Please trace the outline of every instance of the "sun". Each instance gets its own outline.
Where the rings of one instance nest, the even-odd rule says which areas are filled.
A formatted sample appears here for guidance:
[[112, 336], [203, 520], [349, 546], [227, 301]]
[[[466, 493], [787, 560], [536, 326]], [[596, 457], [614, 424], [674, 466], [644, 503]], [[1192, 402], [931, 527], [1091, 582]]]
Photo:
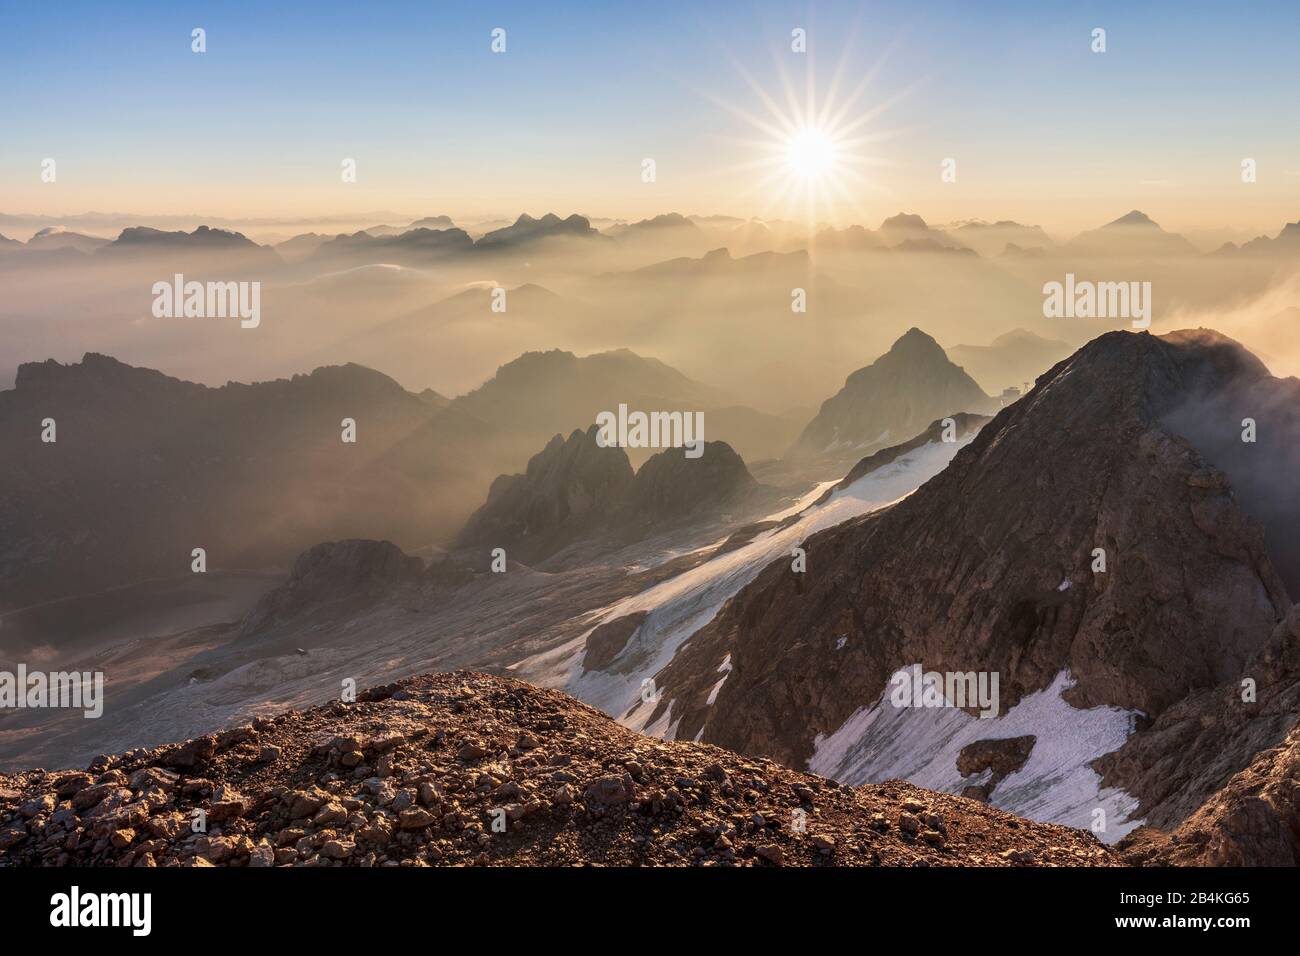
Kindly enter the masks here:
[[742, 197], [760, 199], [762, 216], [805, 221], [809, 226], [865, 218], [862, 202], [870, 195], [890, 192], [886, 182], [873, 168], [893, 165], [877, 153], [878, 147], [897, 133], [881, 126], [881, 117], [910, 92], [908, 87], [883, 97], [875, 88], [884, 55], [873, 64], [855, 58], [852, 30], [829, 82], [824, 87], [817, 82], [812, 54], [792, 59], [779, 49], [772, 50], [776, 86], [770, 90], [771, 79], [762, 83], [743, 61], [727, 55], [757, 102], [747, 105], [731, 101], [708, 88], [692, 88], [692, 92], [712, 102], [739, 121], [737, 135], [725, 131], [719, 138], [731, 144], [737, 162], [719, 170]]
[[834, 140], [826, 131], [818, 127], [811, 126], [799, 129], [787, 141], [785, 149], [785, 161], [793, 174], [804, 179], [815, 180], [833, 174], [836, 161], [837, 150]]

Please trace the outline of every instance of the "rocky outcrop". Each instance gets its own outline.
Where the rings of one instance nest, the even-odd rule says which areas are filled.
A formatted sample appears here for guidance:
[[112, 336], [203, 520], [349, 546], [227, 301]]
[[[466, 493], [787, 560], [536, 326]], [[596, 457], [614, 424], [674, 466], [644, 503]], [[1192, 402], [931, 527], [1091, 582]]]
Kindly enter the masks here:
[[704, 442], [704, 449], [698, 458], [689, 458], [681, 448], [664, 450], [654, 455], [641, 466], [627, 491], [616, 522], [628, 528], [648, 531], [654, 528], [685, 521], [703, 512], [713, 512], [738, 502], [741, 497], [755, 488], [756, 483], [741, 457], [725, 441]]
[[1253, 866], [1300, 867], [1300, 728], [1295, 729], [1277, 746], [1261, 751], [1252, 761], [1170, 835], [1149, 828], [1137, 831], [1119, 846], [1134, 862], [1146, 865], [1213, 866]]
[[584, 672], [608, 669], [632, 639], [649, 613], [642, 611], [621, 616], [601, 624], [594, 629], [585, 642], [582, 666]]
[[[1300, 606], [1293, 606], [1263, 647], [1248, 661], [1238, 676], [1213, 689], [1195, 693], [1158, 716], [1151, 726], [1096, 763], [1105, 785], [1124, 788], [1143, 797], [1140, 813], [1154, 828], [1172, 831], [1172, 837], [1150, 830], [1136, 832], [1129, 840], [1145, 854], [1180, 862], [1210, 864], [1235, 853], [1245, 865], [1292, 854], [1299, 844], [1293, 836], [1300, 832], [1294, 771], [1288, 780], [1288, 767], [1293, 767], [1300, 702]], [[1292, 834], [1284, 842], [1252, 846], [1243, 816], [1260, 812], [1277, 818], [1278, 834]]]
[[396, 583], [417, 581], [423, 574], [423, 562], [417, 557], [408, 556], [391, 542], [358, 539], [317, 544], [296, 558], [287, 581], [265, 595], [243, 621], [240, 632], [242, 636], [254, 635], [305, 612], [339, 600], [357, 601], [388, 592]]
[[956, 767], [963, 778], [989, 772], [989, 777], [984, 783], [968, 786], [963, 792], [964, 796], [986, 801], [998, 784], [1007, 776], [1021, 769], [1027, 760], [1036, 742], [1036, 736], [1026, 735], [1021, 737], [980, 740], [966, 746], [959, 752]]
[[584, 432], [574, 431], [566, 441], [558, 435], [530, 461], [525, 475], [500, 476], [493, 482], [487, 502], [471, 518], [457, 540], [458, 548], [504, 548], [509, 556], [529, 564], [546, 560], [578, 541], [600, 548], [617, 546], [684, 523], [713, 521], [727, 508], [743, 506], [758, 486], [741, 459], [725, 442], [705, 442], [701, 456], [688, 458], [682, 448], [665, 449], [649, 458], [635, 474], [622, 447], [600, 447], [596, 425]]
[[915, 327], [898, 339], [887, 353], [868, 366], [850, 374], [839, 393], [824, 402], [817, 416], [805, 428], [796, 446], [801, 454], [820, 454], [840, 458], [852, 458], [912, 439], [936, 420], [961, 412], [983, 413], [992, 411], [995, 404], [959, 366], [953, 364], [935, 340]]
[[[1123, 332], [1103, 335], [1041, 377], [1032, 393], [999, 413], [942, 473], [893, 506], [807, 539], [807, 574], [794, 573], [788, 560], [771, 565], [689, 641], [655, 681], [662, 690], [659, 712], [671, 705], [678, 734], [803, 766], [819, 734], [832, 734], [859, 708], [878, 700], [892, 671], [921, 661], [926, 670], [998, 672], [1004, 711], [1067, 669], [1077, 681], [1066, 699], [1078, 708], [1109, 704], [1157, 718], [1192, 695], [1241, 679], [1291, 605], [1258, 526], [1240, 506], [1226, 477], [1167, 424], [1171, 411], [1243, 388], [1265, 389], [1271, 380], [1261, 364], [1233, 341], [1206, 331], [1160, 338]], [[1146, 807], [1178, 800], [1178, 792], [1159, 792], [1159, 758], [1152, 756], [1150, 778], [1128, 777]], [[1246, 745], [1220, 766], [1198, 771], [1215, 787], [1256, 751]], [[708, 704], [718, 662], [729, 653], [733, 669], [713, 704]], [[1295, 444], [1300, 436], [1275, 433], [1270, 440]], [[1159, 751], [1168, 760], [1178, 745], [1173, 737]], [[1267, 746], [1268, 728], [1258, 725], [1258, 739]]]
[[575, 430], [566, 440], [557, 434], [543, 451], [531, 458], [523, 475], [502, 475], [493, 482], [486, 502], [469, 520], [456, 541], [459, 547], [485, 546], [506, 548], [507, 553], [528, 564], [550, 555], [605, 524], [624, 499], [633, 481], [633, 470], [624, 451], [619, 447], [601, 448], [597, 441], [597, 427], [593, 425], [585, 432]]
[[[452, 866], [461, 865], [768, 866], [1121, 865], [1119, 856], [1082, 831], [1026, 821], [971, 801], [898, 783], [854, 789], [706, 745], [664, 742], [633, 733], [567, 696], [503, 678], [460, 672], [414, 678], [359, 694], [358, 700], [278, 715], [182, 744], [97, 758], [86, 772], [33, 771], [0, 777], [0, 866]], [[196, 832], [200, 809], [206, 824]]]

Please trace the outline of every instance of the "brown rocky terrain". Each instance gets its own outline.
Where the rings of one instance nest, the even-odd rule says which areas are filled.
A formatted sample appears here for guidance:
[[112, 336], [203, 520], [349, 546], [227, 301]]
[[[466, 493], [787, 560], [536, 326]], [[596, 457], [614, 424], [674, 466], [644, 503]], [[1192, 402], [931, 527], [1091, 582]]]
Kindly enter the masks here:
[[[1258, 751], [1278, 744], [1295, 721], [1296, 628], [1278, 626], [1292, 605], [1260, 526], [1237, 497], [1227, 476], [1171, 424], [1186, 408], [1226, 408], [1239, 432], [1241, 415], [1228, 396], [1285, 394], [1295, 383], [1273, 379], [1253, 355], [1216, 332], [1196, 331], [1162, 337], [1125, 333], [1104, 334], [1041, 377], [1031, 393], [996, 416], [944, 471], [901, 502], [807, 539], [808, 574], [793, 573], [788, 560], [772, 564], [690, 640], [655, 680], [684, 740], [696, 738], [794, 766], [805, 766], [818, 734], [832, 734], [859, 707], [878, 699], [892, 670], [917, 662], [937, 671], [992, 671], [1001, 675], [1002, 712], [1067, 668], [1077, 681], [1066, 697], [1076, 707], [1108, 705], [1139, 711], [1155, 722], [1099, 767], [1107, 782], [1138, 796], [1142, 814], [1163, 828], [1174, 826], [1249, 764]], [[1256, 705], [1231, 704], [1232, 694], [1250, 676], [1264, 689]], [[1300, 439], [1279, 416], [1268, 442], [1294, 447]], [[729, 653], [731, 673], [710, 705], [718, 666]], [[1106, 555], [1105, 571], [1093, 570], [1098, 548]], [[1216, 708], [1196, 696], [1213, 694], [1224, 702]], [[1272, 532], [1295, 535], [1300, 528], [1282, 526]]]
[[1295, 717], [1300, 711], [1300, 606], [1293, 606], [1266, 644], [1244, 667], [1242, 678], [1191, 696], [1161, 714], [1147, 730], [1132, 737], [1124, 747], [1096, 762], [1106, 784], [1127, 788], [1143, 796], [1143, 815], [1151, 827], [1137, 830], [1122, 845], [1140, 859], [1190, 865], [1300, 865], [1300, 734]]
[[1148, 865], [1210, 866], [1257, 866], [1300, 867], [1300, 728], [1293, 728], [1281, 745], [1260, 751], [1245, 769], [1233, 775], [1226, 785], [1169, 835], [1152, 828], [1139, 828], [1120, 843], [1119, 848], [1133, 863]]
[[389, 597], [394, 586], [419, 581], [424, 575], [424, 563], [418, 558], [407, 555], [389, 541], [350, 539], [315, 545], [296, 558], [286, 580], [263, 596], [240, 624], [240, 635], [246, 637], [257, 635], [299, 615], [324, 609], [333, 614], [364, 607], [376, 599]]
[[[504, 678], [457, 672], [414, 678], [361, 693], [357, 700], [282, 714], [183, 743], [97, 758], [86, 772], [36, 770], [0, 777], [0, 866], [254, 866], [605, 865], [1115, 866], [1123, 860], [1084, 831], [1029, 822], [972, 801], [895, 782], [855, 789], [703, 744], [665, 742], [636, 734], [565, 695]], [[198, 809], [206, 815], [206, 832], [193, 832]]]

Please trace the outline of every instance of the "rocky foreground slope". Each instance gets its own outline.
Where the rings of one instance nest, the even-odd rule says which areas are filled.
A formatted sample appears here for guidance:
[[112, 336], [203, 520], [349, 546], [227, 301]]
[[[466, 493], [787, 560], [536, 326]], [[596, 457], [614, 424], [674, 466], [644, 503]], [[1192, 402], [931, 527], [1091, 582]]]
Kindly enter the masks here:
[[[1026, 821], [976, 802], [895, 782], [855, 789], [702, 744], [665, 742], [636, 734], [570, 697], [508, 679], [458, 672], [420, 677], [364, 692], [357, 701], [279, 715], [185, 743], [97, 759], [87, 773], [30, 771], [0, 778], [0, 865], [206, 866], [581, 865], [985, 865], [1119, 866], [1121, 858], [1084, 831]], [[199, 809], [206, 815], [206, 832], [195, 833], [192, 824]]]

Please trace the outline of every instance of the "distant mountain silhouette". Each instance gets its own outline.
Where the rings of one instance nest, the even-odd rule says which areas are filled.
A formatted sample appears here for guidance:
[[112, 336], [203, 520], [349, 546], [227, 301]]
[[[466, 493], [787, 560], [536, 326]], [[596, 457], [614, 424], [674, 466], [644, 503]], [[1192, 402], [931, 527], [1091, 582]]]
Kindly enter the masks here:
[[555, 422], [565, 422], [566, 426], [594, 424], [598, 412], [616, 410], [620, 402], [644, 410], [701, 410], [718, 402], [716, 391], [692, 380], [663, 362], [638, 355], [626, 348], [579, 357], [568, 351], [529, 352], [498, 368], [496, 375], [481, 387], [455, 400], [455, 404], [478, 418], [517, 430], [531, 432], [543, 440], [556, 433]]
[[557, 237], [580, 238], [596, 238], [600, 235], [585, 217], [575, 214], [563, 219], [552, 213], [548, 213], [539, 219], [535, 219], [527, 214], [522, 214], [512, 225], [488, 232], [477, 241], [476, 247], [485, 250], [498, 250]]
[[142, 226], [123, 229], [118, 238], [104, 247], [104, 252], [113, 252], [158, 249], [253, 249], [262, 248], [241, 233], [201, 225], [191, 232], [177, 231], [165, 231]]
[[806, 270], [810, 264], [809, 254], [803, 250], [786, 253], [761, 252], [735, 259], [727, 248], [713, 249], [701, 257], [681, 257], [643, 267], [628, 273], [615, 274], [603, 278], [654, 278], [670, 276], [710, 277], [752, 273], [765, 273], [780, 269]]
[[909, 243], [913, 249], [920, 251], [926, 247], [920, 243], [928, 242], [940, 247], [953, 248], [961, 248], [962, 244], [942, 230], [929, 226], [921, 216], [913, 214], [901, 213], [884, 220], [876, 232], [885, 243], [892, 246]]
[[[420, 540], [438, 527], [437, 484], [423, 485], [376, 463], [384, 453], [440, 413], [439, 404], [409, 393], [382, 374], [355, 365], [326, 367], [291, 379], [209, 388], [92, 353], [70, 366], [51, 361], [20, 365], [14, 389], [0, 392], [0, 440], [15, 453], [0, 477], [0, 608], [82, 593], [146, 578], [189, 574], [192, 548], [205, 548], [212, 569], [275, 566], [317, 541], [375, 533], [401, 540]], [[357, 443], [342, 442], [342, 419], [357, 422]], [[41, 442], [42, 420], [54, 419], [56, 442]], [[439, 449], [424, 445], [423, 457], [432, 458]]]
[[963, 369], [952, 363], [937, 341], [914, 327], [897, 340], [888, 352], [870, 365], [849, 375], [842, 390], [824, 402], [816, 417], [805, 428], [797, 444], [800, 452], [855, 459], [874, 449], [898, 444], [915, 436], [936, 419], [960, 412], [986, 412], [994, 406], [990, 399]]
[[971, 221], [949, 228], [948, 233], [958, 241], [987, 257], [1008, 253], [1008, 245], [1027, 255], [1041, 255], [1054, 248], [1055, 244], [1041, 227], [1036, 225], [1031, 226], [1008, 220], [1002, 220], [995, 222]]
[[1239, 254], [1267, 256], [1272, 255], [1294, 255], [1300, 251], [1300, 221], [1285, 224], [1276, 237], [1260, 236], [1238, 246], [1230, 242], [1226, 243], [1215, 252], [1216, 255], [1228, 255]]
[[396, 234], [376, 236], [365, 230], [348, 235], [341, 235], [320, 244], [314, 255], [314, 259], [326, 261], [383, 261], [406, 265], [416, 265], [447, 256], [469, 252], [474, 245], [466, 231], [457, 228], [445, 229], [433, 229], [417, 228]]
[[160, 264], [165, 267], [195, 272], [223, 271], [228, 277], [230, 268], [262, 270], [273, 269], [284, 263], [273, 248], [255, 243], [239, 232], [200, 225], [190, 232], [161, 230], [142, 226], [124, 228], [116, 239], [93, 250], [97, 260], [146, 265], [151, 269]]
[[644, 237], [650, 237], [666, 239], [673, 238], [680, 238], [684, 235], [696, 238], [702, 236], [702, 230], [693, 220], [676, 213], [667, 213], [632, 223], [613, 226], [605, 231], [605, 235], [625, 240], [633, 240]]
[[78, 252], [89, 254], [110, 243], [110, 240], [69, 231], [59, 227], [48, 227], [38, 231], [28, 240], [27, 248], [37, 250], [73, 249]]
[[338, 237], [328, 234], [311, 232], [296, 235], [273, 246], [276, 252], [287, 261], [298, 261], [309, 257], [317, 251], [322, 244]]
[[1136, 209], [1097, 229], [1082, 233], [1065, 244], [1064, 251], [1069, 254], [1101, 257], [1176, 256], [1199, 254], [1196, 248], [1181, 235], [1167, 232], [1145, 214]]
[[948, 356], [967, 371], [989, 394], [996, 396], [1009, 387], [1021, 388], [1035, 379], [1073, 351], [1071, 346], [1061, 341], [1048, 339], [1026, 329], [1014, 329], [997, 337], [988, 345], [957, 345], [946, 349]]
[[449, 229], [456, 228], [456, 225], [452, 219], [445, 215], [425, 217], [411, 223], [407, 228], [410, 229]]
[[1017, 259], [1042, 258], [1046, 256], [1048, 251], [1044, 248], [1040, 247], [1022, 247], [1015, 243], [1007, 242], [999, 255], [1004, 258]]
[[853, 225], [842, 229], [826, 228], [816, 233], [812, 241], [813, 248], [820, 250], [839, 250], [878, 249], [886, 247], [887, 243], [882, 236], [865, 227], [858, 225]]

